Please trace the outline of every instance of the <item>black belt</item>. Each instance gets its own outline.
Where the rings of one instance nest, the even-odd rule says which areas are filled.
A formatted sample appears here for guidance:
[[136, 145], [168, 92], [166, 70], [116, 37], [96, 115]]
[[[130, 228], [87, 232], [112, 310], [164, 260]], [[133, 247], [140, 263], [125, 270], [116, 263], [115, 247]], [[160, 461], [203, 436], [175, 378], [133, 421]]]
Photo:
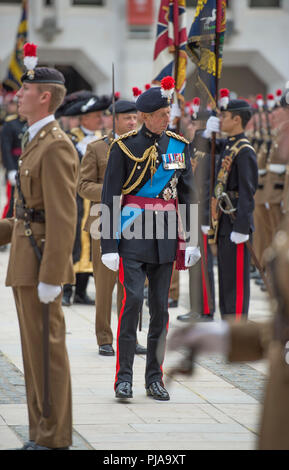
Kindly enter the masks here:
[[45, 223], [45, 211], [43, 210], [36, 210], [32, 208], [25, 208], [21, 206], [16, 205], [16, 218], [28, 222]]

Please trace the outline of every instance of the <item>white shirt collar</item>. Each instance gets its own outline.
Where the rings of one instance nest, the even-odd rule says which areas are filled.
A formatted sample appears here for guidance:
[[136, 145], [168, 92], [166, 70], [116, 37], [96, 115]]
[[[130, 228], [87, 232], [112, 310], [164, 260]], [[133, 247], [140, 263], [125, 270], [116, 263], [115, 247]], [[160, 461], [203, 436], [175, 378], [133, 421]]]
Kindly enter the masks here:
[[88, 129], [83, 126], [80, 126], [83, 131], [86, 135], [95, 135], [95, 131], [91, 130]]
[[51, 122], [55, 120], [55, 116], [51, 114], [40, 120], [31, 125], [28, 130], [29, 132], [29, 142], [31, 141], [42, 128]]

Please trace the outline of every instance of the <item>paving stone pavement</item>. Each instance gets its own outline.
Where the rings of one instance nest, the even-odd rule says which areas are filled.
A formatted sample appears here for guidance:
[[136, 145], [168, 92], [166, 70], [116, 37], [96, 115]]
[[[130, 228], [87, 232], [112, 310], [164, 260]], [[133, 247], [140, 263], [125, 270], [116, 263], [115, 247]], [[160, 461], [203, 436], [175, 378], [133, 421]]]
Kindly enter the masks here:
[[[120, 403], [114, 398], [113, 385], [115, 369], [115, 357], [99, 357], [94, 332], [94, 307], [77, 305], [64, 308], [67, 328], [67, 346], [70, 358], [73, 393], [73, 450], [150, 450], [234, 449], [238, 450], [255, 449], [263, 390], [266, 379], [266, 361], [247, 364], [228, 364], [223, 357], [197, 357], [194, 376], [190, 377], [176, 376], [169, 386], [171, 401], [165, 403], [157, 402], [146, 397], [144, 387], [145, 356], [136, 356], [134, 364], [134, 398], [126, 403]], [[9, 251], [0, 252], [0, 325], [0, 450], [19, 447], [28, 438], [28, 423], [18, 322], [11, 289], [4, 286]], [[266, 296], [252, 281], [252, 292], [250, 318], [260, 322], [271, 314]], [[178, 308], [170, 310], [170, 329], [176, 328], [182, 324], [175, 317], [188, 311], [188, 272], [182, 272], [180, 278], [181, 294]], [[143, 330], [138, 333], [139, 343], [145, 344], [149, 317], [148, 310], [144, 306], [143, 319]], [[179, 356], [168, 352], [164, 365], [165, 381], [166, 373]], [[117, 296], [113, 293], [112, 331], [116, 332], [117, 318], [115, 311]], [[94, 295], [93, 279], [89, 283], [88, 294]], [[220, 317], [217, 309], [215, 320], [219, 321]]]
[[[166, 451], [176, 450], [184, 452], [191, 450], [248, 450], [255, 448], [264, 387], [266, 382], [267, 362], [263, 361], [247, 364], [228, 364], [224, 358], [217, 356], [207, 356], [197, 357], [193, 377], [175, 376], [168, 386], [171, 397], [170, 402], [156, 402], [145, 395], [144, 384], [145, 356], [136, 356], [134, 363], [133, 399], [123, 403], [115, 399], [113, 388], [116, 358], [99, 356], [94, 331], [94, 306], [73, 305], [64, 309], [67, 331], [67, 346], [71, 368], [73, 400], [73, 450], [99, 450], [106, 452], [145, 450]], [[4, 286], [9, 253], [8, 249], [0, 253], [0, 450], [21, 447], [28, 437], [28, 421], [18, 321], [11, 289]], [[256, 321], [265, 320], [271, 315], [266, 295], [251, 281], [251, 298], [249, 318]], [[177, 315], [185, 313], [189, 310], [188, 272], [180, 272], [180, 296], [178, 308], [170, 309], [170, 330], [184, 325], [176, 319]], [[137, 333], [139, 342], [145, 345], [149, 318], [148, 309], [144, 306], [142, 331]], [[164, 365], [164, 379], [166, 383], [166, 374], [179, 358], [178, 354], [167, 353]], [[117, 334], [116, 295], [114, 291], [113, 302], [112, 329]], [[94, 287], [92, 277], [88, 287], [88, 294], [94, 296]], [[3, 192], [0, 187], [0, 206], [3, 206]], [[215, 321], [220, 321], [217, 302]], [[216, 289], [216, 299], [218, 294], [217, 276], [215, 271]]]

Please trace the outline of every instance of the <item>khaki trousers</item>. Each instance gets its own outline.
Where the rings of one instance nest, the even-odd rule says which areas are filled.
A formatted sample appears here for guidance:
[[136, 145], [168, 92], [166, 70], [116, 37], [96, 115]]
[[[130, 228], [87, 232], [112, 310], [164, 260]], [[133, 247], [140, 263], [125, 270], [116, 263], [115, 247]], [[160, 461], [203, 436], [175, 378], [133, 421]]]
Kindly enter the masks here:
[[101, 261], [100, 240], [92, 239], [92, 254], [93, 272], [95, 284], [95, 303], [96, 307], [95, 326], [95, 331], [98, 345], [112, 344], [113, 340], [113, 334], [111, 328], [112, 295], [114, 287], [117, 281], [117, 314], [119, 315], [122, 305], [123, 295], [123, 287], [119, 281], [118, 276], [118, 272], [115, 272], [107, 268]]
[[278, 230], [283, 218], [283, 216], [280, 203], [276, 204], [269, 204], [270, 207], [268, 213], [270, 227], [271, 243], [277, 231]]
[[271, 244], [271, 226], [269, 220], [269, 211], [264, 204], [256, 204], [254, 212], [254, 219], [255, 231], [253, 234], [253, 246], [258, 260], [264, 269], [264, 261], [263, 257], [265, 249]]
[[169, 297], [174, 300], [177, 301], [179, 300], [179, 271], [175, 269], [175, 263], [174, 266], [171, 282], [169, 294]]
[[69, 362], [65, 342], [65, 322], [61, 304], [62, 295], [58, 296], [56, 300], [49, 306], [50, 320], [50, 399], [51, 413], [49, 418], [44, 418], [42, 414], [43, 390], [42, 331], [42, 306], [39, 300], [36, 286], [13, 287], [20, 328], [23, 359], [29, 419], [29, 438], [40, 445], [53, 448], [70, 446], [72, 442], [72, 411], [71, 384]]

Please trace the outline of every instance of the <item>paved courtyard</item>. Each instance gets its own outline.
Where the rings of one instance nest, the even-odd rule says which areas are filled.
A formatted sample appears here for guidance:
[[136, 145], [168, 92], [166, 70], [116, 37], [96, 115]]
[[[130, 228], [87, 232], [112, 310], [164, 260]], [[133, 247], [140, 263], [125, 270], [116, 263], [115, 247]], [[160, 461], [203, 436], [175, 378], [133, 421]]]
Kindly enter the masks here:
[[[73, 389], [73, 449], [134, 450], [241, 449], [255, 449], [264, 384], [266, 379], [266, 361], [247, 364], [228, 364], [219, 356], [199, 357], [192, 377], [176, 376], [168, 388], [172, 399], [168, 402], [157, 402], [145, 396], [144, 381], [145, 356], [136, 356], [134, 364], [134, 398], [126, 403], [119, 403], [114, 397], [113, 387], [115, 368], [115, 357], [99, 356], [94, 333], [94, 306], [73, 305], [64, 308], [67, 327], [67, 345], [70, 359]], [[9, 252], [0, 252], [0, 446], [0, 450], [18, 447], [28, 438], [28, 424], [18, 323], [11, 289], [4, 286]], [[270, 313], [266, 295], [251, 281], [252, 290], [250, 318], [259, 321], [268, 318]], [[179, 307], [170, 310], [170, 330], [181, 325], [175, 316], [188, 311], [188, 272], [181, 272], [181, 291]], [[148, 309], [144, 307], [143, 329], [138, 334], [139, 343], [145, 345], [148, 322]], [[166, 356], [164, 367], [165, 374], [178, 357], [171, 353]], [[117, 327], [116, 298], [114, 293], [112, 325], [115, 333]], [[90, 295], [94, 296], [94, 286], [91, 278], [88, 291]], [[220, 316], [217, 310], [215, 321], [220, 321]]]

